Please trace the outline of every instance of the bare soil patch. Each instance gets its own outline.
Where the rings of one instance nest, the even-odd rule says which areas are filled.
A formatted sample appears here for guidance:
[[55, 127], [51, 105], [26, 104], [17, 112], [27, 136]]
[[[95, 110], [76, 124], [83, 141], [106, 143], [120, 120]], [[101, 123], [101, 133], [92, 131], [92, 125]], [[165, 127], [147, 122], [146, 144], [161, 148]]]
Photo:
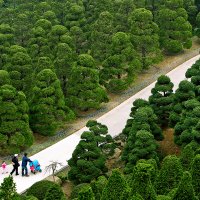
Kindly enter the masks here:
[[160, 145], [159, 150], [162, 155], [163, 156], [172, 155], [174, 154], [178, 156], [179, 154], [180, 156], [180, 150], [179, 146], [177, 146], [174, 142], [174, 129], [170, 128], [167, 128], [163, 130], [164, 136], [164, 140], [159, 142]]

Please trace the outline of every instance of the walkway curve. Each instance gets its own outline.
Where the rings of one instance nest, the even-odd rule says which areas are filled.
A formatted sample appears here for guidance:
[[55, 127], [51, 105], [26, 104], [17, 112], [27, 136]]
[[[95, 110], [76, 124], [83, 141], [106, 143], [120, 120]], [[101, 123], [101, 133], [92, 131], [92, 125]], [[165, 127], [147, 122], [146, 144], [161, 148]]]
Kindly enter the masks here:
[[[49, 165], [51, 161], [57, 161], [62, 163], [64, 168], [67, 164], [66, 160], [70, 159], [73, 152], [80, 139], [81, 134], [88, 128], [84, 127], [78, 131], [62, 140], [51, 146], [32, 156], [31, 157], [32, 160], [37, 159], [39, 160], [42, 169]], [[138, 98], [142, 98], [147, 99], [151, 93], [151, 89], [155, 86], [155, 82], [154, 82], [122, 103], [118, 106], [113, 109], [96, 120], [108, 126], [109, 133], [112, 137], [117, 136], [121, 132], [124, 127], [129, 116], [133, 101]], [[177, 89], [179, 82], [185, 79], [185, 74], [186, 70], [192, 66], [200, 57], [200, 54], [182, 64], [167, 74], [170, 78], [174, 85], [174, 89]], [[32, 184], [45, 178], [50, 175], [48, 173], [44, 174], [44, 169], [43, 172], [35, 175], [30, 175], [30, 177], [14, 176], [14, 180], [16, 184], [18, 193], [22, 193], [29, 188]], [[4, 175], [0, 174], [0, 183], [2, 183], [4, 177], [8, 176], [8, 174]], [[13, 166], [9, 165], [7, 170], [11, 171], [12, 167]]]

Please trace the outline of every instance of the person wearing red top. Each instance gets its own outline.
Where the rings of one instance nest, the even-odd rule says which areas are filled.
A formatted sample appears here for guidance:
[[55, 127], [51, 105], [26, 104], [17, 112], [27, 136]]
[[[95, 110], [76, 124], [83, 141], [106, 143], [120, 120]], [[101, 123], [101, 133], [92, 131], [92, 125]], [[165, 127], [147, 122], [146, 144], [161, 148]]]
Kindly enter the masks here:
[[6, 162], [4, 161], [3, 161], [1, 166], [2, 168], [2, 174], [7, 173], [8, 173], [7, 169], [6, 165], [7, 166]]

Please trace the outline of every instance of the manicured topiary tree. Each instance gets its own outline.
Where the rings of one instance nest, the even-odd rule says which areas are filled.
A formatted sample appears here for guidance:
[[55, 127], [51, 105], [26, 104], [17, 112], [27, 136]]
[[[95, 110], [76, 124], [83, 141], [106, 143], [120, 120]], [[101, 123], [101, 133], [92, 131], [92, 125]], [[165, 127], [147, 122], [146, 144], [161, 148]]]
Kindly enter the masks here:
[[180, 159], [173, 155], [168, 155], [170, 156], [165, 157], [162, 164], [160, 172], [158, 176], [157, 183], [157, 193], [160, 194], [166, 194], [170, 192], [170, 190], [177, 187], [181, 179], [183, 172], [182, 166], [180, 160]]
[[90, 185], [91, 185], [92, 190], [95, 196], [95, 200], [100, 200], [102, 195], [102, 192], [105, 187], [106, 186], [108, 181], [106, 177], [104, 176], [100, 176], [96, 181], [92, 181]]
[[159, 123], [163, 126], [164, 126], [168, 125], [169, 115], [172, 108], [173, 102], [173, 84], [170, 80], [170, 78], [165, 75], [161, 75], [158, 79], [156, 83], [154, 88], [151, 91], [152, 95], [149, 98], [150, 105], [151, 105], [155, 113], [158, 117]]
[[47, 180], [43, 180], [38, 182], [37, 182], [32, 185], [27, 191], [27, 195], [29, 196], [30, 195], [36, 196], [35, 197], [39, 199], [37, 200], [44, 200], [46, 194], [50, 188], [54, 186], [57, 187], [57, 184], [53, 182]]
[[33, 91], [34, 95], [31, 102], [30, 117], [30, 123], [31, 127], [34, 131], [47, 136], [54, 135], [57, 128], [58, 128], [59, 124], [68, 119], [73, 118], [73, 114], [71, 110], [65, 105], [65, 102], [63, 93], [61, 89], [60, 82], [57, 78], [56, 74], [51, 70], [49, 69], [45, 69], [43, 70], [37, 74], [36, 79], [35, 88], [34, 86]]
[[104, 61], [102, 65], [102, 67], [100, 71], [100, 78], [101, 84], [105, 86], [108, 90], [112, 92], [116, 92], [116, 93], [124, 90], [128, 88], [128, 86], [132, 83], [134, 79], [136, 74], [141, 70], [141, 62], [140, 62], [137, 54], [132, 44], [131, 43], [130, 38], [126, 33], [122, 32], [117, 32], [112, 36], [112, 40], [109, 54]]
[[144, 198], [142, 199], [156, 200], [156, 193], [150, 179], [149, 168], [153, 167], [149, 164], [142, 163], [138, 163], [135, 167], [133, 171], [133, 178], [131, 186], [132, 192], [131, 190], [131, 195], [136, 195], [138, 194], [142, 196]]
[[[142, 64], [142, 68], [145, 69], [154, 64], [162, 60], [162, 55], [160, 50], [159, 37], [159, 30], [158, 26], [153, 20], [153, 15], [151, 11], [144, 8], [138, 8], [133, 11], [130, 15], [129, 19], [130, 29], [131, 35], [130, 33], [131, 41], [132, 43], [137, 52], [140, 56], [140, 59]], [[140, 25], [143, 24], [143, 26]]]
[[[151, 159], [145, 160], [146, 159], [142, 159], [138, 161], [137, 164], [140, 163], [142, 163], [149, 164], [149, 168], [146, 168], [150, 176], [151, 183], [153, 184], [153, 187], [156, 183], [157, 175], [159, 171], [158, 168], [158, 164], [155, 159]], [[133, 175], [133, 180], [134, 178], [134, 173]]]
[[161, 47], [163, 47], [167, 53], [171, 53], [173, 54], [181, 52], [184, 48], [188, 48], [189, 49], [192, 45], [191, 36], [192, 38], [192, 27], [188, 21], [188, 16], [187, 12], [183, 7], [183, 1], [170, 1], [172, 0], [165, 2], [164, 0], [164, 5], [159, 10], [156, 15], [155, 19], [160, 29], [160, 39]]
[[183, 176], [175, 193], [172, 199], [173, 200], [198, 200], [197, 196], [196, 198], [195, 196], [194, 189], [192, 183], [192, 179], [191, 174], [187, 171], [183, 173]]
[[104, 155], [109, 156], [107, 155], [112, 155], [114, 152], [115, 144], [114, 146], [114, 141], [111, 135], [109, 133], [108, 135], [108, 130], [107, 126], [100, 123], [94, 120], [89, 120], [86, 125], [86, 127], [88, 127], [90, 131], [94, 133], [97, 146], [98, 147], [99, 147]]
[[194, 159], [192, 163], [191, 172], [192, 178], [192, 182], [195, 192], [196, 195], [199, 199], [200, 197], [200, 154], [197, 154]]
[[0, 28], [0, 69], [4, 69], [3, 68], [7, 62], [7, 58], [8, 48], [9, 48], [12, 43], [13, 45], [14, 37], [14, 31], [12, 27], [7, 23], [1, 23]]
[[91, 54], [97, 61], [102, 62], [109, 54], [110, 49], [109, 49], [111, 42], [112, 35], [114, 31], [113, 20], [113, 16], [110, 12], [106, 11], [102, 12], [98, 15], [98, 18], [93, 25], [92, 28], [90, 40], [91, 44]]
[[10, 84], [10, 77], [9, 73], [5, 70], [0, 70], [0, 86], [2, 86], [6, 84]]
[[200, 114], [200, 103], [196, 99], [193, 99], [186, 101], [184, 104], [185, 109], [182, 112], [181, 119], [180, 117], [180, 122], [177, 123], [174, 128], [174, 140], [176, 144], [181, 145], [185, 145], [189, 144], [193, 139], [194, 141], [194, 135], [196, 135], [198, 141], [198, 131], [199, 127], [197, 125], [199, 120]]
[[135, 137], [135, 141], [131, 149], [128, 154], [128, 161], [126, 164], [125, 171], [131, 171], [138, 160], [143, 159], [150, 159], [150, 158], [154, 159], [158, 162], [159, 158], [158, 160], [157, 152], [156, 151], [158, 146], [155, 140], [153, 135], [149, 132], [145, 130], [141, 130], [137, 132]]
[[193, 149], [191, 144], [190, 143], [188, 144], [182, 149], [181, 153], [180, 160], [184, 169], [186, 170], [190, 170], [191, 166], [193, 160], [195, 155], [195, 151]]
[[13, 180], [13, 177], [11, 176], [9, 176], [5, 178], [4, 179], [1, 185], [0, 186], [0, 199], [5, 200], [15, 200], [15, 198], [17, 195], [16, 189], [16, 185]]
[[152, 108], [150, 107], [142, 107], [138, 109], [134, 117], [134, 118], [131, 130], [130, 129], [130, 134], [137, 134], [135, 133], [139, 130], [145, 130], [149, 131], [153, 134], [155, 139], [158, 140], [162, 140], [163, 138], [163, 136], [161, 128], [157, 125], [158, 119], [158, 118], [155, 114]]
[[54, 66], [52, 60], [48, 57], [38, 57], [36, 65], [34, 69], [34, 72], [36, 75], [41, 71], [45, 69], [52, 69], [50, 70], [55, 71]]
[[34, 62], [37, 62], [38, 57], [44, 57], [42, 56], [53, 58], [51, 49], [50, 48], [49, 41], [47, 36], [50, 32], [52, 28], [52, 25], [50, 21], [45, 19], [39, 19], [35, 24], [32, 30], [31, 31], [31, 35], [29, 39], [28, 46], [28, 51], [32, 58]]
[[188, 78], [191, 78], [191, 82], [195, 85], [195, 93], [198, 100], [199, 100], [200, 92], [199, 90], [200, 86], [200, 60], [198, 60], [194, 63], [196, 64], [191, 65], [193, 66], [187, 70], [185, 75], [187, 79]]
[[108, 98], [106, 92], [104, 88], [100, 86], [99, 81], [99, 74], [98, 70], [86, 67], [78, 66], [79, 67], [74, 67], [71, 72], [71, 75], [69, 81], [69, 85], [67, 91], [67, 95], [68, 95], [67, 99], [69, 106], [75, 108], [73, 109], [79, 110], [86, 111], [93, 108], [96, 109], [100, 107], [101, 103], [106, 102], [108, 102]]
[[6, 65], [5, 65], [4, 69], [8, 71], [10, 75], [11, 80], [11, 84], [18, 90], [20, 90], [26, 93], [30, 90], [32, 72], [32, 62], [31, 58], [26, 51], [26, 49], [22, 47], [18, 47], [17, 45], [14, 45], [10, 47], [9, 52], [9, 58]]
[[126, 123], [125, 127], [122, 132], [124, 134], [128, 137], [130, 131], [132, 126], [134, 116], [137, 111], [140, 107], [144, 107], [149, 106], [149, 102], [143, 99], [136, 99], [133, 103], [133, 107], [132, 105], [130, 116], [131, 118], [128, 119]]
[[85, 131], [81, 136], [81, 140], [75, 149], [70, 160], [68, 160], [68, 163], [70, 167], [70, 170], [68, 174], [69, 179], [76, 183], [86, 183], [98, 177], [102, 174], [107, 171], [105, 164], [106, 159], [101, 150], [98, 146], [97, 148], [96, 139], [94, 133], [90, 131]]
[[103, 191], [102, 194], [101, 200], [117, 200], [115, 199], [126, 200], [128, 198], [129, 194], [129, 188], [127, 183], [124, 177], [118, 169], [114, 169], [112, 172], [111, 176], [109, 177], [108, 182]]
[[78, 196], [78, 200], [95, 200], [94, 194], [91, 188], [92, 187], [87, 186], [89, 187], [84, 188], [79, 192]]
[[77, 62], [77, 66], [80, 66], [94, 69], [98, 69], [98, 68], [94, 59], [91, 55], [87, 54], [80, 54], [79, 56], [78, 54]]
[[62, 43], [58, 43], [56, 49], [55, 47], [56, 52], [55, 53], [54, 64], [56, 73], [61, 83], [61, 86], [65, 96], [66, 96], [69, 85], [69, 81], [71, 74], [72, 67], [74, 66], [75, 56], [75, 54], [72, 47], [68, 44], [64, 42]]
[[11, 154], [18, 152], [23, 149], [32, 145], [33, 143], [33, 137], [32, 132], [29, 126], [29, 118], [28, 114], [29, 108], [27, 103], [25, 94], [22, 92], [18, 92], [15, 88], [10, 85], [4, 85], [0, 87], [0, 154], [12, 153]]
[[57, 200], [65, 200], [66, 198], [60, 186], [56, 184], [54, 185], [52, 185], [47, 191], [44, 199], [47, 200], [54, 200], [52, 199]]
[[80, 184], [79, 184], [73, 187], [70, 197], [70, 199], [74, 199], [72, 200], [76, 199], [77, 200], [79, 192], [82, 190], [84, 190], [86, 187], [86, 189], [91, 186], [90, 185], [89, 183], [82, 183]]
[[[135, 114], [133, 121], [132, 126], [129, 133], [128, 139], [122, 154], [122, 160], [129, 164], [126, 165], [125, 172], [127, 173], [131, 173], [132, 171], [133, 166], [137, 160], [135, 160], [133, 155], [133, 151], [132, 151], [135, 147], [136, 140], [136, 136], [137, 132], [141, 130], [149, 132], [153, 135], [153, 138], [151, 138], [151, 141], [155, 139], [160, 140], [163, 138], [162, 132], [160, 128], [156, 123], [157, 118], [153, 111], [151, 107], [140, 107]], [[155, 147], [155, 142], [153, 146]]]
[[185, 107], [184, 108], [184, 103], [188, 100], [195, 98], [195, 88], [194, 84], [188, 81], [188, 80], [184, 80], [179, 83], [179, 86], [175, 93], [174, 98], [173, 108], [170, 113], [169, 120], [169, 124], [172, 128], [173, 127], [180, 121], [181, 115], [182, 112]]

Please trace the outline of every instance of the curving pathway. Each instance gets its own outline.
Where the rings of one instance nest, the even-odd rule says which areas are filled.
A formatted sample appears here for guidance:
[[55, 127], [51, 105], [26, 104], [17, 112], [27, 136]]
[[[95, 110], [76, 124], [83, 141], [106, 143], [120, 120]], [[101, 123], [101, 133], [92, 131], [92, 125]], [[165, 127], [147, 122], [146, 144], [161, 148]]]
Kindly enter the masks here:
[[[74, 150], [80, 139], [81, 134], [88, 129], [85, 127], [64, 139], [53, 145], [34, 155], [30, 157], [32, 160], [37, 159], [39, 160], [42, 169], [43, 169], [50, 164], [50, 161], [57, 161], [62, 163], [63, 167], [67, 165], [67, 161], [71, 156]], [[154, 86], [155, 82], [142, 90], [125, 101], [121, 104], [98, 119], [98, 121], [108, 126], [109, 132], [113, 137], [118, 135], [124, 127], [129, 116], [133, 101], [138, 98], [142, 98], [147, 99], [151, 93], [151, 90]], [[36, 182], [41, 180], [45, 178], [50, 175], [47, 172], [45, 175], [44, 171], [35, 175], [31, 175], [28, 177], [17, 176], [13, 175], [14, 179], [16, 183], [18, 194], [23, 192]], [[193, 63], [200, 58], [200, 54], [182, 64], [167, 74], [171, 79], [174, 84], [174, 89], [177, 89], [178, 85], [181, 80], [185, 79], [185, 73], [188, 68], [190, 68]], [[2, 175], [0, 167], [0, 183], [2, 183], [4, 177], [8, 176], [8, 174]], [[9, 165], [7, 170], [10, 172], [13, 166]], [[21, 168], [18, 169], [21, 171]]]

